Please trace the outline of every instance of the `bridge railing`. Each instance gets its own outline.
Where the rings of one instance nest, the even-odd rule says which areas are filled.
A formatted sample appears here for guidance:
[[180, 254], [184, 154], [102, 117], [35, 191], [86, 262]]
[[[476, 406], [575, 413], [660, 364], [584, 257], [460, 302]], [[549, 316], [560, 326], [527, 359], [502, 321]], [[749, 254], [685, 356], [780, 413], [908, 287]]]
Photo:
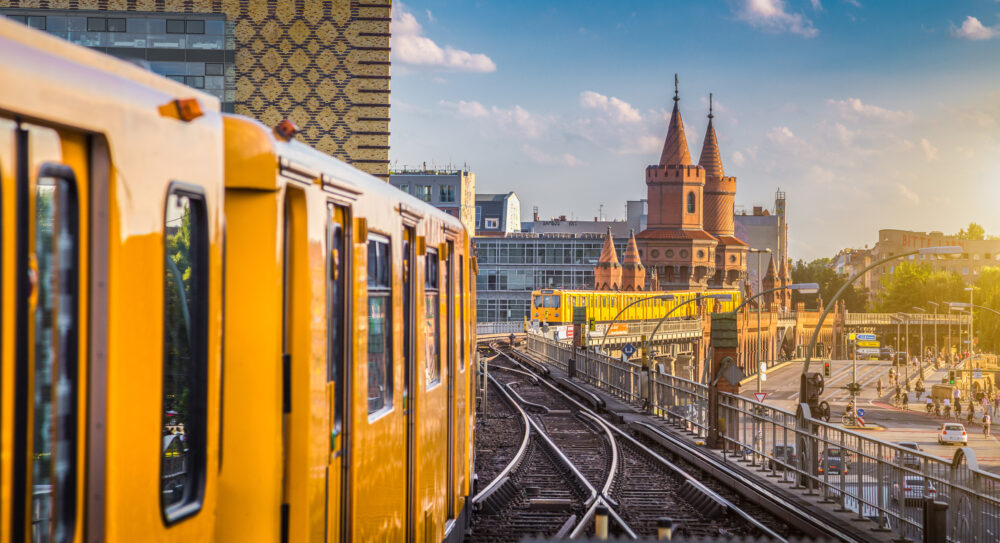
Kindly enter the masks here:
[[477, 322], [477, 336], [492, 335], [501, 335], [513, 333], [519, 334], [524, 332], [524, 322], [520, 321], [502, 321], [498, 322]]
[[[957, 450], [953, 459], [946, 460], [831, 423], [798, 415], [740, 396], [720, 392], [719, 430], [724, 444], [724, 452], [771, 476], [794, 484], [800, 491], [837, 504], [858, 520], [869, 520], [875, 523], [874, 529], [896, 532], [900, 539], [923, 540], [922, 498], [931, 497], [949, 504], [947, 531], [949, 541], [1000, 541], [1000, 477], [979, 468], [971, 448], [963, 447]], [[818, 469], [812, 472], [813, 458], [819, 458]]]
[[579, 349], [574, 353], [571, 345], [529, 332], [527, 336], [527, 348], [534, 353], [543, 356], [547, 361], [568, 372], [570, 358], [575, 361], [575, 377], [605, 390], [618, 397], [630, 402], [637, 402], [641, 400], [640, 389], [641, 367], [637, 364], [627, 362], [587, 349]]
[[654, 415], [665, 419], [674, 425], [699, 437], [706, 437], [708, 430], [708, 387], [700, 383], [668, 374], [653, 373], [651, 381], [651, 394], [650, 403], [651, 411]]
[[850, 326], [873, 325], [894, 325], [898, 323], [900, 318], [904, 319], [903, 324], [908, 321], [911, 326], [918, 326], [922, 324], [926, 326], [939, 325], [968, 324], [968, 316], [953, 314], [913, 313], [853, 313], [847, 312], [845, 320], [845, 325]]

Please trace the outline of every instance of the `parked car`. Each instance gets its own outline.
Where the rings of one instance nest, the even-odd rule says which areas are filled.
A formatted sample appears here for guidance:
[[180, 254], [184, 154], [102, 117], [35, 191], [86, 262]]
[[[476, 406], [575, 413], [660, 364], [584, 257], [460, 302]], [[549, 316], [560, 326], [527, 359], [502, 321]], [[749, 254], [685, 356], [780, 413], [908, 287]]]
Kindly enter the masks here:
[[879, 360], [892, 360], [894, 352], [893, 348], [887, 347], [883, 347], [880, 349]]
[[[903, 453], [902, 460], [902, 466], [907, 468], [920, 469], [921, 464], [921, 460], [919, 456], [907, 453]], [[898, 445], [907, 448], [917, 451], [923, 451], [916, 442], [899, 442]], [[899, 456], [900, 452], [898, 450], [893, 457], [893, 464], [899, 464], [900, 461]]]
[[[936, 496], [936, 490], [932, 483], [920, 476], [911, 475], [904, 476], [902, 493], [903, 499], [907, 502], [920, 500], [927, 497], [932, 498]], [[899, 482], [893, 484], [892, 493], [892, 501], [899, 502], [901, 493]]]
[[941, 425], [937, 438], [939, 444], [947, 444], [951, 443], [965, 445], [968, 443], [968, 437], [964, 425], [956, 423], [946, 423]]
[[825, 452], [820, 454], [817, 471], [821, 475], [826, 469], [828, 473], [848, 473], [849, 469], [848, 463], [844, 461], [845, 459], [840, 448], [831, 446], [827, 448]]
[[772, 450], [770, 459], [768, 457], [766, 468], [771, 470], [771, 463], [774, 462], [773, 466], [774, 470], [784, 470], [788, 466], [795, 467], [797, 460], [796, 448], [794, 444], [776, 444]]

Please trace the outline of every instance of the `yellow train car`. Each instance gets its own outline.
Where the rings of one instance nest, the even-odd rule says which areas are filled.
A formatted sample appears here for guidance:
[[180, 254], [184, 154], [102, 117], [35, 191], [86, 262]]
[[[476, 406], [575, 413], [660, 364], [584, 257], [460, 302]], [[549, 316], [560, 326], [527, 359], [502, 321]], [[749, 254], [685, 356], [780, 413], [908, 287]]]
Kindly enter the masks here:
[[462, 539], [473, 466], [472, 312], [474, 307], [469, 237], [458, 220], [328, 156], [295, 142], [290, 125], [272, 129], [243, 117], [220, 114], [217, 99], [125, 63], [0, 18], [0, 257], [0, 541], [329, 541]]
[[[698, 303], [690, 303], [699, 296], [710, 294], [730, 294], [730, 300], [708, 299], [704, 301], [709, 313], [731, 311], [741, 303], [743, 294], [737, 289], [713, 290], [705, 291], [633, 292], [544, 289], [532, 292], [531, 320], [553, 326], [573, 324], [574, 308], [586, 308], [587, 318], [599, 324], [614, 321], [618, 323], [639, 322], [660, 319], [673, 310], [671, 318], [697, 315]], [[672, 301], [656, 298], [665, 294], [673, 295]]]

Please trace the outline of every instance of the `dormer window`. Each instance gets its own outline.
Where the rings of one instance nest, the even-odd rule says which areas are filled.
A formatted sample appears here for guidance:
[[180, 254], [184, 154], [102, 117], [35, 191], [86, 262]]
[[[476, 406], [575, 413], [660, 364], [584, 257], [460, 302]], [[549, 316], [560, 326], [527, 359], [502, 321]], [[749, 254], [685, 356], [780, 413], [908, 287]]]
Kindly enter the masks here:
[[696, 201], [694, 191], [688, 193], [687, 200], [687, 213], [692, 214], [696, 212]]

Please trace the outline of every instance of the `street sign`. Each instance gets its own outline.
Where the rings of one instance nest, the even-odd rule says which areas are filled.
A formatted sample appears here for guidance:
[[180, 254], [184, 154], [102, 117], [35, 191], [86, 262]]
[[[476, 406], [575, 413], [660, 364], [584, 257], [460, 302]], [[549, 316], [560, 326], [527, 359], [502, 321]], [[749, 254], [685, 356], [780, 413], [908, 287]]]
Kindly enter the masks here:
[[762, 381], [762, 382], [767, 380], [767, 374], [765, 373], [761, 373], [760, 376], [760, 381]]
[[758, 402], [763, 402], [768, 394], [765, 392], [758, 392], [753, 394]]
[[622, 353], [628, 357], [631, 357], [636, 352], [636, 348], [630, 343], [626, 343], [621, 349]]
[[865, 410], [862, 408], [858, 408], [857, 411], [857, 416], [860, 417], [864, 417], [865, 413]]
[[863, 416], [858, 416], [856, 417], [857, 425], [861, 427], [865, 427], [866, 425]]
[[876, 335], [874, 334], [857, 334], [855, 338], [859, 341], [875, 341], [876, 339]]
[[856, 334], [854, 333], [850, 333], [849, 336], [849, 340], [854, 341], [857, 339]]
[[880, 343], [878, 341], [868, 340], [860, 340], [855, 344], [860, 348], [876, 348], [880, 347]]
[[880, 354], [880, 349], [876, 348], [864, 347], [866, 348], [858, 348], [857, 350], [858, 354], [867, 355], [876, 355]]
[[761, 362], [759, 366], [759, 369], [761, 373], [765, 373], [767, 370], [766, 364], [765, 362]]

